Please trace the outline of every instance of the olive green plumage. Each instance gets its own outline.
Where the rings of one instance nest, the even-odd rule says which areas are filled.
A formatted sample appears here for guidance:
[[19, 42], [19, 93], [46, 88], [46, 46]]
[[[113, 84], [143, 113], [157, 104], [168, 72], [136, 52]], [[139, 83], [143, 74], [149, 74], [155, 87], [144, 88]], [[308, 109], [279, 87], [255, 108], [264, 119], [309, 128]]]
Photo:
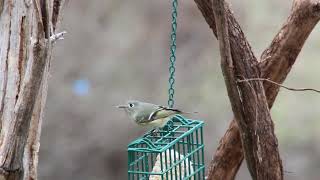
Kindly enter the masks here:
[[151, 127], [154, 128], [161, 128], [166, 125], [166, 124], [170, 119], [173, 116], [177, 114], [183, 114], [188, 113], [179, 110], [149, 103], [137, 101], [135, 100], [130, 100], [124, 105], [120, 105], [116, 107], [121, 108], [125, 110], [128, 115], [130, 119], [134, 120], [138, 125]]

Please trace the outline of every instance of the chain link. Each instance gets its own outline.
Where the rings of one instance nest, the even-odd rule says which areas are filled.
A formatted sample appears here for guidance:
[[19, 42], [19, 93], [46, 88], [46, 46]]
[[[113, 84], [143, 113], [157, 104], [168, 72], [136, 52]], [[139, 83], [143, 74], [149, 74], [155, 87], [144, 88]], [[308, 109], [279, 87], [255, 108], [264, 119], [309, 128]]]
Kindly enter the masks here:
[[177, 22], [177, 15], [178, 0], [173, 0], [172, 3], [172, 18], [171, 27], [172, 29], [170, 37], [171, 39], [170, 52], [170, 56], [169, 61], [170, 59], [169, 74], [169, 84], [168, 95], [169, 93], [168, 105], [171, 109], [172, 108], [174, 104], [174, 97], [175, 89], [174, 91], [175, 75], [175, 68], [176, 54], [175, 56], [176, 48], [176, 40]]

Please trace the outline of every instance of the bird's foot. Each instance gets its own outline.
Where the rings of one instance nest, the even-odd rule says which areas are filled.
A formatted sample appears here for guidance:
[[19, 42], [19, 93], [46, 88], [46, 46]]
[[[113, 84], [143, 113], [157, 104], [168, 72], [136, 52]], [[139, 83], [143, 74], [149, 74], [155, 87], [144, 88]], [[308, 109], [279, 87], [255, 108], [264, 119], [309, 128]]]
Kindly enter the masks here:
[[154, 128], [150, 133], [152, 136], [156, 136], [157, 134], [160, 130], [158, 128]]

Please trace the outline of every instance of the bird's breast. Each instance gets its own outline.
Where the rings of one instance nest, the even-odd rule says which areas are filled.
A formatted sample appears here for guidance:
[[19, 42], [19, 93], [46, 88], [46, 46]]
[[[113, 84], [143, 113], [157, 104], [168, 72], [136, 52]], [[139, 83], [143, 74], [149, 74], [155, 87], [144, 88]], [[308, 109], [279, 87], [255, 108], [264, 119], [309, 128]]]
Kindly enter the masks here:
[[149, 122], [140, 123], [140, 125], [145, 126], [149, 126], [153, 128], [161, 128], [165, 126], [169, 120], [171, 118], [159, 118], [161, 119], [157, 119]]

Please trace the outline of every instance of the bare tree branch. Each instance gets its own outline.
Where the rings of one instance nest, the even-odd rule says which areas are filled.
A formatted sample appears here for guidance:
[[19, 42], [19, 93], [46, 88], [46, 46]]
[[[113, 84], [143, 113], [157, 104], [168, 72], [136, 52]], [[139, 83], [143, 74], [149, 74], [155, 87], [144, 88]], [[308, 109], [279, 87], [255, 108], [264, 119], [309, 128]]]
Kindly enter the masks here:
[[[228, 28], [227, 20], [223, 0], [213, 0], [213, 8], [216, 24], [216, 29], [218, 36], [220, 46], [221, 66], [233, 112], [240, 130], [240, 134], [249, 170], [253, 179], [270, 179], [279, 180], [283, 179], [282, 164], [278, 149], [277, 139], [274, 133], [273, 123], [271, 118], [262, 84], [260, 81], [237, 85], [237, 80], [236, 76], [241, 76], [245, 75], [251, 78], [258, 78], [259, 69], [255, 65], [255, 59], [246, 59], [238, 61], [232, 60], [229, 41]], [[238, 32], [234, 29], [229, 29], [235, 34]]]
[[[275, 82], [282, 83], [289, 72], [305, 41], [317, 22], [319, 21], [319, 0], [295, 0], [291, 13], [288, 19], [274, 39], [272, 43], [263, 54], [261, 63], [258, 63], [262, 70], [261, 78], [269, 78]], [[225, 134], [220, 141], [218, 148], [209, 167], [208, 175], [208, 179], [234, 179], [243, 159], [243, 150], [240, 141], [239, 130], [234, 120], [233, 120]], [[196, 3], [215, 35], [216, 35], [214, 15], [213, 14], [211, 6], [212, 3], [208, 0], [195, 0]], [[278, 92], [278, 88], [268, 83], [264, 83], [264, 85], [268, 102], [270, 109]], [[245, 45], [238, 43], [233, 46], [233, 43], [245, 41], [245, 37], [240, 33], [239, 37], [230, 36], [231, 39], [235, 38], [234, 41], [230, 41], [231, 49], [231, 53], [234, 54], [235, 47], [241, 51], [251, 50], [248, 48], [244, 48]], [[226, 9], [228, 19], [235, 19], [228, 7]], [[239, 24], [237, 23], [234, 24], [229, 21], [229, 29]], [[289, 50], [293, 50], [292, 54], [284, 53]], [[233, 60], [238, 60], [234, 57], [233, 55]], [[268, 56], [269, 60], [265, 60]], [[295, 41], [296, 39], [296, 43], [291, 43]], [[300, 28], [304, 28], [301, 31]], [[276, 56], [273, 54], [279, 54]]]
[[[291, 12], [287, 20], [273, 40], [269, 47], [268, 46], [261, 56], [261, 61], [259, 65], [262, 71], [262, 78], [269, 79], [280, 84], [282, 84], [290, 71], [306, 40], [313, 29], [320, 19], [320, 0], [295, 0], [293, 4]], [[264, 83], [265, 90], [266, 94], [270, 97], [268, 102], [270, 108], [274, 102], [277, 95], [280, 87], [273, 85], [269, 83]]]

